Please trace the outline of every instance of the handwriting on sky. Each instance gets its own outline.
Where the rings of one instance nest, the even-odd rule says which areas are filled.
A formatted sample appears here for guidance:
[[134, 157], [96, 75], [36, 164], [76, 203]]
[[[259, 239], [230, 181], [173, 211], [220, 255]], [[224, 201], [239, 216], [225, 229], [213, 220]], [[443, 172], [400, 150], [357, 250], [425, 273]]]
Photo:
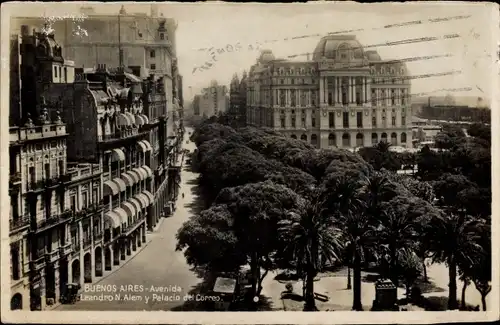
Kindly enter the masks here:
[[84, 14], [76, 15], [69, 15], [47, 16], [43, 17], [45, 22], [44, 26], [42, 28], [42, 32], [46, 34], [50, 34], [56, 31], [53, 28], [55, 22], [59, 21], [68, 20], [72, 21], [73, 25], [72, 28], [72, 32], [73, 36], [81, 37], [88, 36], [87, 30], [81, 27], [80, 23], [84, 21], [84, 20], [89, 17]]
[[218, 57], [227, 53], [237, 52], [244, 51], [260, 51], [262, 48], [262, 43], [258, 42], [254, 44], [248, 44], [246, 47], [239, 42], [235, 44], [228, 44], [224, 47], [217, 48], [213, 47], [206, 49], [200, 49], [200, 51], [204, 51], [209, 54], [209, 58], [200, 66], [193, 68], [192, 73], [194, 74], [199, 71], [203, 71], [211, 69], [211, 67], [215, 65], [218, 60]]

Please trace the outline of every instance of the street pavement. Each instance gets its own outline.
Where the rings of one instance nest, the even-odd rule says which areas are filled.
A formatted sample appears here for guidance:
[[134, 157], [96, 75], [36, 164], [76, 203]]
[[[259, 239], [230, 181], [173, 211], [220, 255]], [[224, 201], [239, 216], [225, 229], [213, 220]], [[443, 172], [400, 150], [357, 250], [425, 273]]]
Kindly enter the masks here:
[[[177, 241], [175, 237], [178, 230], [191, 215], [189, 205], [195, 198], [192, 192], [193, 181], [197, 179], [198, 174], [193, 173], [184, 167], [182, 171], [180, 193], [185, 193], [184, 198], [180, 194], [177, 203], [177, 209], [171, 217], [160, 220], [161, 224], [156, 232], [148, 233], [152, 240], [145, 248], [119, 269], [100, 281], [91, 285], [87, 289], [83, 287], [82, 299], [74, 304], [62, 305], [55, 310], [70, 310], [107, 311], [122, 310], [126, 311], [159, 310], [182, 310], [185, 303], [184, 299], [192, 289], [203, 281], [195, 273], [191, 271], [182, 252], [175, 251]], [[187, 144], [189, 136], [188, 132], [193, 131], [187, 127], [183, 147], [191, 151], [195, 149], [195, 145], [191, 141]], [[107, 301], [91, 300], [86, 299], [101, 299], [101, 293]], [[89, 292], [99, 289], [104, 291], [98, 292]]]

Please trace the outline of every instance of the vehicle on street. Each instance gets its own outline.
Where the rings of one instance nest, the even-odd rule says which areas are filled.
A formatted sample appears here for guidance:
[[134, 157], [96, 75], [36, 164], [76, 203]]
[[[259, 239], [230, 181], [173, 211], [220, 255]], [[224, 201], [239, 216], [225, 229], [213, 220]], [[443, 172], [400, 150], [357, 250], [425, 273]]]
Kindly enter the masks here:
[[214, 309], [220, 311], [225, 311], [230, 310], [236, 301], [239, 294], [239, 288], [237, 279], [222, 277], [217, 277], [212, 292], [213, 296], [219, 297], [215, 302]]
[[61, 299], [61, 303], [66, 304], [72, 304], [76, 303], [77, 300], [78, 302], [78, 292], [81, 287], [79, 284], [69, 283], [66, 285], [65, 292], [62, 294]]

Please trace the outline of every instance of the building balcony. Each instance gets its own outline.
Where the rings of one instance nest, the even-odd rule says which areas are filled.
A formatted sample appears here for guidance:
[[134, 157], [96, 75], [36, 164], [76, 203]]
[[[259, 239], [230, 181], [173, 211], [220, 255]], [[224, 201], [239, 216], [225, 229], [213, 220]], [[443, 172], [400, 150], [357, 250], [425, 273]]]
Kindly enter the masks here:
[[10, 130], [10, 142], [16, 142], [29, 140], [44, 139], [54, 137], [67, 136], [66, 128], [66, 124], [47, 124], [45, 125], [35, 125], [26, 127], [12, 128]]
[[122, 231], [121, 235], [125, 237], [127, 236], [136, 229], [137, 229], [139, 225], [143, 223], [146, 220], [143, 218], [142, 218], [135, 220], [133, 223], [129, 224], [127, 228], [122, 229]]
[[53, 250], [50, 252], [46, 252], [45, 257], [46, 263], [52, 263], [56, 262], [59, 258], [60, 256], [58, 248], [57, 250]]
[[98, 234], [94, 234], [94, 242], [97, 243], [101, 241], [102, 241], [103, 237], [103, 233], [102, 232]]
[[90, 237], [86, 238], [83, 241], [83, 248], [85, 249], [89, 248], [92, 244], [92, 238]]
[[9, 175], [9, 186], [17, 185], [21, 184], [21, 180], [22, 180], [20, 171]]
[[73, 219], [74, 221], [91, 216], [97, 214], [102, 211], [105, 207], [104, 201], [102, 200], [96, 203], [92, 204], [91, 204], [85, 208], [82, 209], [73, 213]]
[[139, 135], [140, 135], [139, 130], [136, 128], [132, 128], [130, 129], [125, 129], [117, 131], [115, 134], [104, 135], [98, 136], [98, 141], [101, 142], [112, 142], [129, 138], [135, 137]]
[[65, 222], [73, 215], [73, 211], [69, 210], [67, 210], [60, 214], [52, 215], [48, 218], [41, 220], [37, 221], [32, 228], [32, 230], [36, 232], [40, 232], [56, 226]]
[[52, 178], [46, 178], [32, 182], [27, 182], [27, 186], [26, 187], [28, 191], [34, 191], [41, 190], [45, 188], [54, 188], [60, 185], [63, 180], [64, 175], [59, 175], [61, 176], [50, 177]]
[[59, 253], [61, 258], [62, 258], [70, 254], [72, 254], [71, 253], [73, 249], [72, 243], [67, 243], [64, 245], [59, 247]]
[[10, 232], [23, 230], [21, 229], [26, 228], [28, 228], [30, 224], [30, 217], [29, 215], [25, 215], [23, 216], [19, 216], [16, 218], [14, 218], [9, 220], [9, 226]]
[[102, 171], [99, 164], [82, 163], [76, 163], [68, 162], [68, 169], [66, 175], [62, 176], [61, 179], [62, 182], [67, 182], [74, 181], [92, 176], [99, 175]]
[[32, 261], [30, 261], [30, 269], [33, 271], [38, 271], [44, 268], [45, 266], [45, 252], [42, 253], [44, 254], [39, 254], [40, 257], [39, 257]]

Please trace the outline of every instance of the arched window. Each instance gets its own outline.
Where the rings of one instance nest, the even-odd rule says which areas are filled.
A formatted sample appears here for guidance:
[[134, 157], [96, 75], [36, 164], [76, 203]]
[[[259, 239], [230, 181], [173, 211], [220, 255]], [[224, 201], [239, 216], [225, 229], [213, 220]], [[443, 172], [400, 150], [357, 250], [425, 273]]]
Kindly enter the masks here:
[[385, 133], [382, 133], [381, 137], [381, 141], [386, 142], [387, 142], [387, 133], [383, 132]]
[[292, 139], [297, 139], [297, 136], [293, 134], [291, 136]]
[[363, 146], [363, 143], [364, 137], [362, 133], [357, 133], [356, 138], [356, 146], [359, 147]]
[[371, 137], [372, 141], [373, 146], [374, 145], [378, 143], [378, 137], [377, 133], [372, 133]]
[[345, 147], [350, 147], [350, 134], [346, 133], [345, 132], [342, 136], [342, 146]]
[[331, 146], [336, 146], [336, 139], [335, 134], [331, 133], [330, 132], [328, 139], [328, 145]]
[[318, 139], [317, 140], [317, 136], [318, 135], [314, 134], [312, 135], [311, 136], [311, 144], [313, 145], [317, 145]]
[[337, 59], [344, 59], [344, 60], [349, 58], [349, 46], [346, 44], [340, 44], [337, 49], [338, 53], [337, 57], [339, 58]]
[[302, 134], [301, 136], [301, 140], [306, 141], [307, 141], [307, 135], [306, 134]]
[[401, 135], [401, 143], [406, 143], [407, 141], [407, 136], [405, 132], [404, 131]]
[[394, 131], [391, 135], [391, 143], [394, 145], [398, 144], [397, 143], [397, 135]]

